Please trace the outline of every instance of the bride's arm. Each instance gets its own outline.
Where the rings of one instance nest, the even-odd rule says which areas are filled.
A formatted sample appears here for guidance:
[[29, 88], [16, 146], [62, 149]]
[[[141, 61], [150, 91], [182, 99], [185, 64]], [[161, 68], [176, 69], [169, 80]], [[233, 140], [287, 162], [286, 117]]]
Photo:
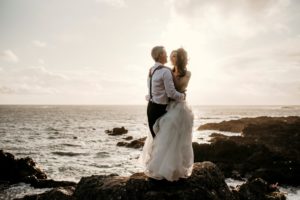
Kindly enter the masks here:
[[166, 92], [168, 96], [169, 97], [175, 100], [180, 101], [185, 99], [185, 94], [181, 93], [177, 91], [176, 91], [174, 83], [172, 74], [170, 70], [165, 70], [163, 74], [163, 79]]

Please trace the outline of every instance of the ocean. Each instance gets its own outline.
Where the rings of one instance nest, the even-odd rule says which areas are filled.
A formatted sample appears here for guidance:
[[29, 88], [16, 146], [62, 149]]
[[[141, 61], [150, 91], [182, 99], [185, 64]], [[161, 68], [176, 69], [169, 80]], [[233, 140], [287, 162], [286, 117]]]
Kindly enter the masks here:
[[[132, 106], [134, 105], [113, 105], [109, 106], [105, 105], [0, 105], [0, 148], [7, 152], [13, 153], [17, 158], [30, 156], [47, 175], [51, 179], [60, 180], [79, 181], [82, 176], [89, 176], [95, 174], [106, 174], [115, 173], [126, 176], [142, 171], [141, 167], [136, 162], [142, 149], [134, 149], [116, 146], [117, 142], [125, 140], [121, 139], [129, 135], [136, 139], [146, 136], [148, 131], [146, 112], [146, 105]], [[237, 133], [214, 131], [196, 131], [200, 125], [211, 122], [218, 122], [246, 117], [269, 116], [300, 116], [300, 106], [289, 106], [279, 105], [277, 106], [191, 106], [195, 116], [194, 122], [193, 141], [201, 143], [208, 143], [209, 135], [214, 132], [218, 132], [228, 135], [240, 135]], [[27, 194], [40, 193], [50, 189], [35, 189], [24, 183], [20, 183], [0, 192], [0, 199], [6, 199], [19, 198]], [[289, 200], [300, 199], [300, 188], [281, 186], [280, 189], [286, 192]], [[128, 133], [120, 136], [111, 136], [106, 134], [105, 130], [123, 126], [128, 129]], [[227, 178], [226, 182], [230, 185], [236, 185], [241, 183]]]

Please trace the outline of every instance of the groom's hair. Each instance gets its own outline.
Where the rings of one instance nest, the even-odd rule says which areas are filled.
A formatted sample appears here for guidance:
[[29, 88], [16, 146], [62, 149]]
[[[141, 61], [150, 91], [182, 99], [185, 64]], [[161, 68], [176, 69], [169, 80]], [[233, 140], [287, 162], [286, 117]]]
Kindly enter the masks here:
[[164, 47], [162, 46], [157, 46], [153, 47], [153, 48], [151, 52], [151, 55], [155, 62], [156, 61], [157, 62], [159, 60], [160, 56], [163, 52], [164, 51]]

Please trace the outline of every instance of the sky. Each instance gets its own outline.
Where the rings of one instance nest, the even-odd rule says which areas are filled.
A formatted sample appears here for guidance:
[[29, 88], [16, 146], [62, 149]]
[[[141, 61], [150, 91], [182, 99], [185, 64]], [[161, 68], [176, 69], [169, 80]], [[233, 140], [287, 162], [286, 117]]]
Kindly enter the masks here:
[[[101, 104], [108, 105], [133, 104], [146, 105], [145, 95], [148, 91], [146, 82], [149, 69], [154, 63], [151, 57], [151, 48], [157, 45], [163, 45], [169, 54], [172, 50], [182, 47], [188, 52], [189, 60], [187, 67], [192, 74], [187, 93], [187, 102], [192, 105], [300, 105], [300, 1], [294, 0], [153, 0], [6, 0], [0, 0], [0, 104]], [[168, 62], [167, 66], [172, 67]]]

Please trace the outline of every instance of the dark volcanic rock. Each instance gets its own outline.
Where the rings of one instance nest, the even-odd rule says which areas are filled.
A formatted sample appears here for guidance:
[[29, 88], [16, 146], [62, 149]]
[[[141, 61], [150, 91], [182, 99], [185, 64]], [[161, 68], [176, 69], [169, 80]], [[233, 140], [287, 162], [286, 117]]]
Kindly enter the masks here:
[[6, 153], [1, 150], [0, 151], [0, 181], [7, 181], [10, 183], [15, 183], [23, 181], [26, 177], [30, 176], [34, 176], [38, 178], [39, 179], [46, 179], [47, 177], [45, 173], [43, 172], [37, 167], [35, 162], [29, 157], [17, 159], [15, 159], [14, 155], [10, 153]]
[[113, 128], [113, 130], [105, 130], [105, 134], [106, 133], [109, 135], [122, 135], [128, 133], [128, 130], [123, 127], [119, 128]]
[[70, 186], [68, 187], [62, 187], [56, 188], [41, 194], [29, 195], [27, 195], [24, 197], [17, 200], [76, 200], [76, 199], [73, 195], [75, 188], [75, 187]]
[[276, 200], [274, 199], [281, 200], [285, 200], [286, 198], [284, 194], [280, 192], [278, 188], [274, 187], [272, 187], [265, 181], [262, 179], [258, 178], [247, 182], [246, 183], [239, 186], [232, 192], [236, 194], [236, 198], [242, 200], [251, 200], [249, 199], [258, 200]]
[[200, 130], [217, 130], [221, 131], [238, 132], [243, 132], [244, 129], [250, 124], [258, 125], [263, 124], [275, 124], [284, 122], [284, 123], [288, 124], [292, 124], [299, 123], [300, 119], [300, 118], [296, 116], [282, 117], [272, 117], [260, 116], [262, 117], [250, 118], [243, 118], [235, 120], [223, 121], [219, 123], [209, 123], [202, 125], [197, 129]]
[[76, 186], [77, 183], [68, 181], [56, 181], [52, 179], [48, 180], [46, 174], [36, 167], [36, 163], [32, 159], [28, 157], [25, 158], [15, 159], [13, 154], [5, 153], [1, 150], [0, 151], [0, 184], [3, 186], [19, 182], [27, 183], [36, 188], [48, 188], [72, 186]]
[[228, 136], [218, 133], [213, 133], [209, 136], [213, 138], [209, 140], [209, 142], [213, 142], [220, 139], [224, 139], [228, 138]]
[[61, 187], [55, 188], [42, 194], [30, 195], [20, 198], [23, 200], [34, 200], [38, 199], [43, 200], [69, 200], [102, 199], [116, 199], [137, 200], [141, 199], [152, 200], [184, 199], [189, 200], [203, 199], [208, 200], [271, 200], [285, 200], [285, 196], [276, 187], [272, 187], [268, 183], [261, 179], [253, 179], [242, 185], [235, 188], [231, 191], [225, 182], [224, 176], [217, 166], [210, 162], [203, 162], [201, 163], [194, 163], [192, 175], [188, 178], [173, 182], [170, 182], [166, 180], [155, 180], [148, 177], [143, 173], [136, 173], [128, 177], [117, 176], [119, 174], [101, 175], [95, 175], [88, 177], [83, 177], [78, 184], [76, 188], [73, 186]]
[[132, 200], [145, 199], [151, 199], [155, 200], [162, 199], [194, 199], [219, 200], [233, 200], [234, 198], [224, 180], [224, 177], [220, 170], [211, 162], [204, 162], [202, 163], [195, 163], [193, 173], [189, 178], [180, 180], [176, 182], [169, 182], [165, 180], [161, 180], [161, 181], [150, 179], [143, 173], [136, 173], [129, 177], [111, 176], [102, 176], [104, 175], [97, 176], [85, 177], [81, 179], [73, 195], [78, 199], [128, 199]]
[[50, 179], [38, 179], [34, 176], [31, 176], [24, 179], [23, 182], [27, 183], [36, 188], [50, 188], [61, 187], [72, 186], [76, 186], [77, 184], [77, 183], [69, 181], [57, 181]]
[[133, 148], [137, 148], [135, 149], [143, 147], [144, 143], [146, 139], [146, 137], [145, 137], [131, 141], [128, 145], [127, 143], [126, 147]]
[[133, 148], [137, 149], [143, 147], [144, 143], [146, 139], [146, 137], [142, 137], [144, 138], [137, 139], [130, 142], [126, 142], [122, 141], [117, 143], [117, 146], [124, 146], [129, 148]]
[[281, 184], [300, 185], [300, 117], [259, 117], [255, 118], [245, 118], [238, 120], [233, 120], [226, 122], [216, 123], [202, 126], [200, 127], [207, 127], [216, 129], [229, 131], [238, 130], [242, 130], [242, 136], [223, 136], [215, 133], [211, 144], [201, 144], [193, 143], [195, 162], [199, 162], [208, 160], [217, 164], [224, 173], [226, 177], [234, 177], [234, 173], [238, 172], [242, 176], [255, 178], [260, 177], [269, 182], [278, 182]]
[[132, 136], [128, 136], [122, 139], [126, 140], [132, 140], [134, 138]]
[[120, 141], [122, 142], [118, 142], [117, 145], [118, 146], [125, 146], [129, 143], [128, 142]]

